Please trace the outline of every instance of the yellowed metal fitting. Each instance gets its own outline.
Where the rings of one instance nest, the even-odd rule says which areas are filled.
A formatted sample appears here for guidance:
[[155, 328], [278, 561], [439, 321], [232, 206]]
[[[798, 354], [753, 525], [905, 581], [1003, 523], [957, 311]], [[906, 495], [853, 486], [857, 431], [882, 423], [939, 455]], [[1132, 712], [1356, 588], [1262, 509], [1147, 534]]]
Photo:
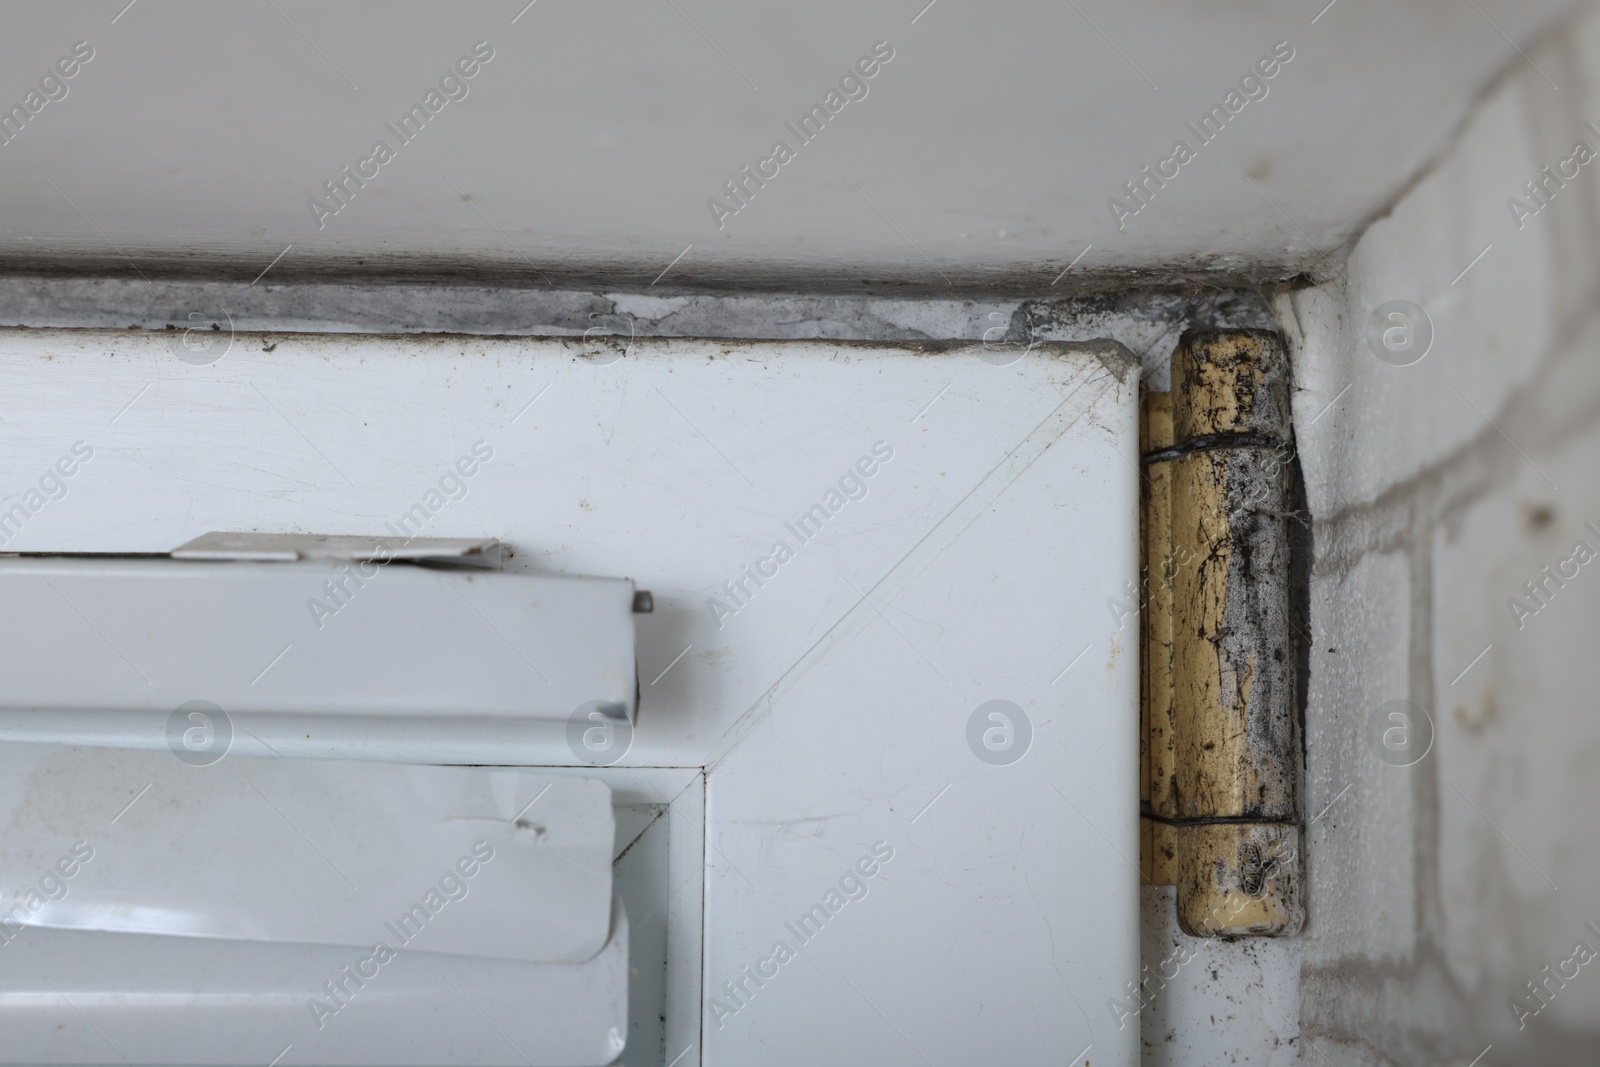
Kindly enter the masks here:
[[1298, 933], [1304, 918], [1301, 891], [1301, 862], [1298, 829], [1283, 823], [1212, 823], [1177, 827], [1178, 879], [1178, 919], [1183, 932], [1197, 937], [1278, 936]]
[[1144, 815], [1141, 819], [1141, 874], [1148, 883], [1157, 886], [1177, 884], [1178, 861], [1177, 844], [1178, 827]]
[[1201, 937], [1292, 933], [1303, 922], [1298, 869], [1296, 663], [1289, 595], [1290, 555], [1287, 512], [1290, 493], [1288, 365], [1281, 338], [1265, 331], [1192, 331], [1181, 339], [1173, 358], [1173, 392], [1143, 397], [1143, 569], [1141, 746], [1141, 870], [1152, 882], [1177, 884], [1182, 927]]
[[[1141, 753], [1140, 800], [1145, 812], [1168, 818], [1176, 817], [1175, 744], [1172, 716], [1172, 547], [1170, 516], [1171, 472], [1167, 463], [1144, 464], [1141, 482]], [[1145, 817], [1141, 819], [1141, 872], [1147, 882], [1157, 885], [1176, 884], [1176, 839], [1172, 825]], [[1171, 393], [1141, 391], [1140, 445], [1144, 455], [1173, 446]]]
[[[1153, 814], [1171, 819], [1178, 815], [1175, 781], [1175, 747], [1172, 716], [1173, 679], [1172, 640], [1173, 576], [1171, 513], [1171, 468], [1168, 463], [1145, 464], [1142, 481], [1142, 575], [1144, 602], [1141, 617], [1143, 627], [1141, 705], [1144, 725], [1142, 796]], [[1171, 393], [1144, 393], [1144, 417], [1141, 424], [1141, 447], [1146, 454], [1173, 446]]]
[[[1141, 587], [1144, 604], [1138, 620], [1141, 625], [1141, 677], [1139, 681], [1139, 800], [1146, 813], [1170, 819], [1178, 814], [1178, 783], [1176, 779], [1176, 743], [1173, 732], [1173, 524], [1171, 520], [1171, 467], [1166, 464], [1144, 464], [1144, 475], [1139, 482], [1141, 514]], [[1152, 885], [1175, 885], [1178, 874], [1178, 840], [1171, 824], [1146, 816], [1139, 823], [1139, 870]], [[1154, 453], [1173, 447], [1173, 394], [1144, 390], [1140, 396], [1139, 452]]]
[[1171, 447], [1175, 442], [1173, 423], [1172, 394], [1168, 392], [1158, 392], [1141, 386], [1140, 454], [1157, 452]]
[[1295, 810], [1294, 658], [1288, 615], [1288, 542], [1284, 516], [1285, 470], [1272, 453], [1256, 448], [1226, 448], [1188, 453], [1172, 461], [1172, 521], [1175, 574], [1173, 585], [1173, 721], [1176, 740], [1177, 818], [1248, 817], [1269, 820], [1292, 818]]
[[1208, 330], [1185, 333], [1172, 359], [1173, 390], [1180, 400], [1174, 405], [1174, 432], [1177, 443], [1221, 435], [1249, 435], [1280, 442], [1287, 440], [1290, 422], [1287, 357], [1280, 335], [1260, 330]]

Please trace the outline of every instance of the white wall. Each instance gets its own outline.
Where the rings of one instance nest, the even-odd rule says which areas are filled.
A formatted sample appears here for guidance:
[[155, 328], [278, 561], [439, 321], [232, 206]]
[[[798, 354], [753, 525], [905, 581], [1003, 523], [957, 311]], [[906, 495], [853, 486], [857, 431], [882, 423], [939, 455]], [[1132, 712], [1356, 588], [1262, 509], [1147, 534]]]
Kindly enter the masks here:
[[[551, 275], [643, 287], [688, 249], [662, 284], [869, 286], [896, 283], [1044, 288], [1089, 245], [1075, 272], [1237, 270], [1273, 278], [1321, 264], [1391, 200], [1441, 146], [1480, 88], [1571, 0], [1375, 3], [1267, 0], [975, 4], [958, 0], [747, 4], [724, 0], [457, 3], [225, 4], [177, 0], [98, 0], [78, 5], [12, 5], [0, 41], [0, 105], [18, 101], [75, 41], [89, 41], [95, 57], [0, 150], [0, 260], [108, 270], [129, 278], [175, 268], [251, 279], [292, 244], [268, 280], [335, 267], [355, 275], [480, 271], [544, 284]], [[784, 131], [880, 39], [895, 51], [859, 102], [847, 104], [811, 145]], [[407, 146], [384, 130], [480, 39], [495, 55]], [[1294, 56], [1207, 146], [1184, 131], [1282, 40]], [[1182, 137], [1199, 153], [1119, 232], [1106, 202]], [[784, 138], [799, 155], [720, 230], [706, 201]], [[306, 202], [383, 137], [398, 155], [321, 228]]]
[[[1306, 799], [1310, 891], [1302, 985], [1302, 1061], [1336, 1064], [1465, 1064], [1494, 1044], [1484, 1063], [1589, 1063], [1600, 1038], [1600, 976], [1589, 966], [1521, 1029], [1510, 1003], [1543, 968], [1569, 958], [1578, 940], [1600, 952], [1600, 939], [1583, 925], [1600, 917], [1600, 848], [1587, 827], [1600, 800], [1600, 722], [1592, 712], [1600, 671], [1592, 640], [1600, 625], [1600, 567], [1586, 567], [1520, 628], [1506, 601], [1581, 540], [1600, 551], [1600, 538], [1583, 524], [1600, 520], [1600, 314], [1600, 182], [1589, 165], [1519, 231], [1506, 200], [1581, 140], [1600, 151], [1586, 120], [1600, 119], [1600, 20], [1592, 15], [1520, 64], [1481, 106], [1442, 162], [1363, 235], [1335, 283], [1286, 295], [1279, 307], [1297, 345], [1296, 425], [1314, 522]], [[1420, 362], [1401, 368], [1376, 359], [1365, 334], [1373, 308], [1397, 298], [1420, 304], [1434, 326], [1432, 348]], [[1384, 763], [1368, 725], [1375, 708], [1400, 698], [1425, 708], [1436, 732], [1431, 752], [1407, 768]], [[1535, 63], [1562, 85], [1557, 95], [1533, 67]]]

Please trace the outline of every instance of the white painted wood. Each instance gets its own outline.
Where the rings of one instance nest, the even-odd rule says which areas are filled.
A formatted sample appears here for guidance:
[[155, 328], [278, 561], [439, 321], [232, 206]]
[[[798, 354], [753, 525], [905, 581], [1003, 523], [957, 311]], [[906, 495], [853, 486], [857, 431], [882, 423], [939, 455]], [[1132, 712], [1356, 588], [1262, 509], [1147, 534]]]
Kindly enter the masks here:
[[[615, 767], [576, 773], [706, 775], [703, 836], [692, 793], [681, 793], [670, 837], [675, 886], [681, 848], [701, 863], [670, 904], [674, 931], [698, 931], [704, 902], [704, 990], [682, 939], [667, 938], [667, 1056], [681, 1062], [1065, 1062], [1091, 1044], [1093, 1063], [1129, 1067], [1137, 1052], [1103, 1004], [1137, 970], [1136, 667], [1132, 623], [1106, 608], [1136, 578], [1135, 374], [1115, 346], [1041, 345], [1031, 351], [822, 343], [639, 341], [613, 349], [561, 341], [282, 335], [199, 368], [173, 358], [162, 338], [120, 331], [14, 332], [0, 364], [10, 442], [0, 475], [20, 492], [79, 438], [96, 448], [62, 498], [33, 514], [7, 547], [25, 550], [163, 551], [209, 528], [370, 536], [478, 439], [495, 449], [467, 498], [439, 510], [428, 536], [493, 537], [510, 547], [509, 573], [623, 575], [655, 593], [656, 613], [637, 618], [641, 697], [633, 746]], [[875, 871], [866, 897], [848, 904], [732, 1018], [707, 1004], [866, 856]], [[1009, 767], [984, 762], [967, 744], [968, 720], [993, 699], [1018, 704], [1032, 723], [1031, 748]], [[562, 738], [506, 737], [499, 763], [580, 765]], [[758, 585], [747, 576], [783, 539], [793, 554]], [[802, 540], [789, 529], [816, 504], [828, 516]], [[878, 841], [894, 858], [871, 860]]]
[[[0, 615], [0, 669], [8, 680], [0, 701], [4, 709], [113, 709], [167, 713], [190, 699], [210, 700], [230, 713], [407, 718], [446, 716], [498, 721], [510, 732], [523, 720], [565, 721], [588, 701], [611, 703], [631, 717], [636, 687], [631, 582], [613, 579], [536, 577], [471, 568], [425, 568], [404, 563], [309, 561], [267, 562], [45, 557], [0, 560], [0, 598], [14, 609]], [[0, 515], [0, 525], [31, 518], [25, 498]], [[62, 645], [76, 649], [72, 671], [61, 670]], [[47, 720], [58, 727], [69, 721], [57, 713]]]
[[[260, 1067], [271, 1062], [358, 1067], [596, 1067], [613, 1062], [622, 1046], [627, 1017], [627, 919], [619, 901], [611, 912], [611, 936], [601, 953], [580, 965], [541, 964], [404, 951], [381, 964], [365, 949], [287, 944], [221, 943], [189, 938], [28, 929], [0, 949], [6, 964], [0, 975], [0, 1028], [5, 1034], [3, 1062], [85, 1065], [176, 1064]], [[370, 975], [359, 984], [345, 977], [345, 969]], [[337, 1001], [323, 983], [344, 982]]]
[[415, 951], [541, 962], [581, 963], [597, 953], [609, 938], [613, 823], [610, 790], [599, 781], [509, 769], [401, 766], [384, 763], [237, 757], [195, 767], [172, 753], [9, 743], [0, 751], [0, 924], [220, 939], [361, 947], [382, 935]]
[[682, 1055], [679, 1064], [699, 1063], [702, 902], [706, 837], [703, 829], [705, 800], [704, 777], [701, 768], [645, 768], [620, 766], [542, 767], [539, 773], [552, 777], [577, 777], [599, 779], [611, 789], [616, 815], [614, 885], [628, 913], [629, 1008], [628, 1043], [620, 1062], [628, 1067], [661, 1067]]
[[[842, 565], [843, 583], [811, 642], [723, 741], [711, 777], [710, 816], [719, 847], [711, 853], [707, 935], [707, 1064], [807, 1063], [821, 1043], [834, 1059], [888, 1063], [1072, 1063], [1135, 1064], [1135, 1034], [1117, 1030], [1103, 1005], [1113, 985], [1137, 970], [1134, 766], [1137, 760], [1136, 628], [1107, 610], [1108, 600], [1129, 601], [1135, 549], [1133, 378], [1119, 384], [1094, 363], [1054, 379], [1040, 366], [1030, 385], [1043, 414], [1006, 420], [1011, 438], [983, 472], [950, 487], [918, 536], [881, 555], [864, 545]], [[1032, 748], [1014, 765], [989, 766], [968, 747], [970, 716], [993, 699], [1014, 702], [1032, 719]], [[762, 986], [749, 985], [744, 968], [773, 970], [779, 944], [798, 954]], [[832, 913], [820, 931], [799, 924], [820, 906]], [[863, 859], [879, 861], [875, 878], [853, 877]]]

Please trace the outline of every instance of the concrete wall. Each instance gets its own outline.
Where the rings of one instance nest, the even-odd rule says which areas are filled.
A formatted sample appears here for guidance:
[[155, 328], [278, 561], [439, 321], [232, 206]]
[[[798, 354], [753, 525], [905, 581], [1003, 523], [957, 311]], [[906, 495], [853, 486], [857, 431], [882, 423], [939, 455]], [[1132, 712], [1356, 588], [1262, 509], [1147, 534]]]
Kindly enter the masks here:
[[[0, 260], [14, 267], [254, 277], [275, 261], [269, 280], [335, 270], [350, 276], [477, 274], [541, 284], [663, 285], [788, 286], [874, 291], [879, 286], [1044, 288], [1072, 263], [1074, 276], [1133, 270], [1243, 272], [1272, 278], [1310, 267], [1344, 244], [1436, 154], [1487, 79], [1574, 0], [1417, 0], [1404, 4], [1291, 0], [1019, 0], [997, 5], [921, 0], [818, 0], [798, 5], [717, 0], [547, 2], [375, 0], [224, 5], [201, 0], [110, 0], [106, 3], [9, 5], [0, 50], [0, 114], [21, 100], [76, 41], [94, 56], [0, 148]], [[1119, 227], [1107, 203], [1182, 140], [1195, 152], [1134, 216]], [[1190, 132], [1265, 56], [1274, 74], [1205, 142]], [[836, 106], [826, 96], [877, 41], [892, 59]], [[769, 175], [730, 219], [708, 208], [745, 166]], [[426, 97], [477, 41], [485, 43], [471, 80]], [[787, 129], [818, 104], [839, 108], [820, 134], [803, 140]], [[417, 102], [436, 110], [416, 135], [389, 131]], [[796, 155], [763, 167], [781, 139]], [[381, 139], [395, 158], [373, 157]], [[323, 185], [345, 182], [339, 201]]]
[[[1577, 140], [1600, 152], [1600, 74], [1600, 18], [1590, 16], [1512, 68], [1481, 104], [1448, 155], [1363, 236], [1331, 285], [1288, 293], [1278, 302], [1297, 360], [1296, 423], [1313, 523], [1310, 679], [1306, 726], [1309, 916], [1302, 947], [1301, 1061], [1332, 1064], [1466, 1064], [1487, 1051], [1482, 1063], [1590, 1063], [1600, 1045], [1600, 966], [1569, 962], [1579, 941], [1599, 953], [1600, 857], [1593, 816], [1600, 807], [1600, 723], [1592, 697], [1600, 688], [1600, 563], [1569, 562], [1563, 586], [1547, 580], [1543, 607], [1523, 590], [1582, 543], [1600, 552], [1600, 202], [1599, 160], [1551, 191], [1541, 207], [1520, 186], [1573, 155]], [[1368, 340], [1376, 308], [1401, 299], [1421, 307], [1434, 332], [1421, 361]], [[1576, 977], [1549, 980], [1546, 1009], [1524, 987], [1549, 965]]]

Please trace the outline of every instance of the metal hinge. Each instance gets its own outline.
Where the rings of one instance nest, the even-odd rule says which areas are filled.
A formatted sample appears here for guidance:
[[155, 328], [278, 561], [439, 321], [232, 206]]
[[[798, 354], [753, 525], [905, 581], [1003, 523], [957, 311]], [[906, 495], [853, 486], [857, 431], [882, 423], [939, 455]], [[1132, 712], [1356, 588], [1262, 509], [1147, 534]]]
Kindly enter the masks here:
[[1203, 330], [1184, 334], [1173, 357], [1171, 393], [1144, 392], [1141, 411], [1143, 612], [1141, 866], [1151, 883], [1176, 885], [1179, 924], [1187, 934], [1212, 937], [1293, 934], [1303, 922], [1298, 790], [1297, 653], [1292, 635], [1290, 507], [1294, 466], [1287, 355], [1280, 335], [1258, 330]]

